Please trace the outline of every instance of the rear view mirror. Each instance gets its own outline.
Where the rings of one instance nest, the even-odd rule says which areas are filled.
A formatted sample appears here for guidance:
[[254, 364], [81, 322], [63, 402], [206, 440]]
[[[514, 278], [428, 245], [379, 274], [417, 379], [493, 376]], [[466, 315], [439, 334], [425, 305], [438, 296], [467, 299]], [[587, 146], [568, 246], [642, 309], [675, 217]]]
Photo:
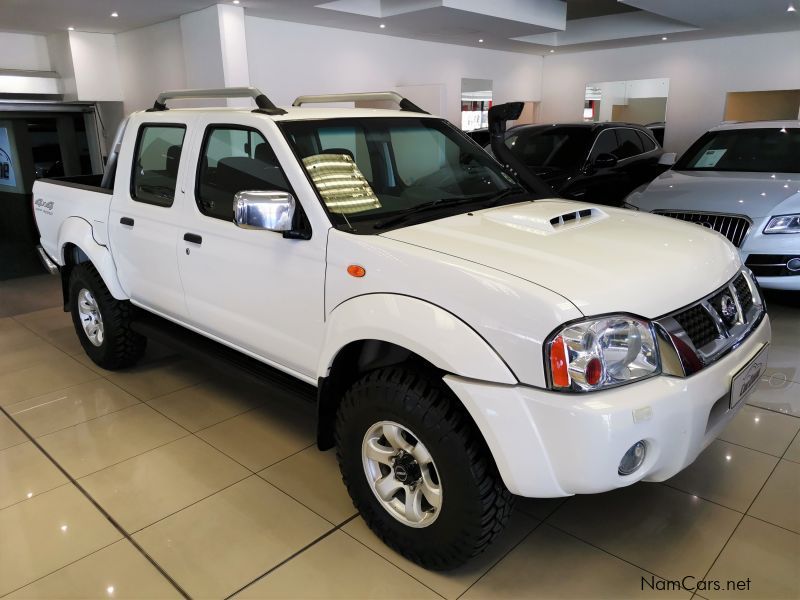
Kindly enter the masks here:
[[672, 166], [675, 164], [677, 157], [677, 153], [671, 152], [673, 153], [664, 153], [659, 157], [658, 164], [668, 166]]
[[618, 161], [617, 157], [612, 154], [608, 153], [599, 153], [592, 164], [597, 168], [609, 168], [613, 167], [617, 165]]
[[275, 191], [241, 191], [234, 196], [234, 223], [240, 228], [266, 230], [280, 232], [286, 232], [291, 231], [294, 217], [296, 203], [294, 197], [287, 192]]

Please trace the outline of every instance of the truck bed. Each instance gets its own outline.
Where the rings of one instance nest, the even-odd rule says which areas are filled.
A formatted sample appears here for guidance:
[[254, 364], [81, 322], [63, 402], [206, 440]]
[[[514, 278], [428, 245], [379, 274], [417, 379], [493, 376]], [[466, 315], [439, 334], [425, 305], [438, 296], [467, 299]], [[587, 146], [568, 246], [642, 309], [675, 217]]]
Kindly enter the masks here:
[[107, 222], [113, 190], [100, 187], [102, 175], [89, 175], [37, 180], [33, 187], [33, 211], [40, 235], [40, 243], [49, 256], [62, 265], [61, 249], [59, 239], [62, 228], [68, 219], [81, 219], [91, 224], [94, 241], [107, 246]]

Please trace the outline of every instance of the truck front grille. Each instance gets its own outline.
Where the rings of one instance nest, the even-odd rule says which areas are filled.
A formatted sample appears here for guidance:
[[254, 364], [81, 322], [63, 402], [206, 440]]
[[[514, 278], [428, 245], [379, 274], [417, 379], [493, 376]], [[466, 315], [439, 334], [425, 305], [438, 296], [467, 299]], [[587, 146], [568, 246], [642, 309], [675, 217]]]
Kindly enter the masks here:
[[723, 235], [738, 248], [740, 247], [751, 226], [751, 221], [746, 217], [737, 215], [708, 213], [701, 212], [657, 210], [653, 213], [693, 223], [713, 230]]
[[691, 340], [695, 347], [702, 347], [717, 339], [719, 332], [712, 317], [706, 309], [699, 305], [695, 305], [678, 314], [673, 317], [681, 326]]
[[763, 305], [756, 286], [750, 275], [743, 271], [738, 274], [724, 286], [711, 294], [687, 307], [655, 320], [656, 326], [669, 341], [679, 358], [685, 375], [691, 374], [714, 362], [751, 333], [761, 321], [765, 313]]

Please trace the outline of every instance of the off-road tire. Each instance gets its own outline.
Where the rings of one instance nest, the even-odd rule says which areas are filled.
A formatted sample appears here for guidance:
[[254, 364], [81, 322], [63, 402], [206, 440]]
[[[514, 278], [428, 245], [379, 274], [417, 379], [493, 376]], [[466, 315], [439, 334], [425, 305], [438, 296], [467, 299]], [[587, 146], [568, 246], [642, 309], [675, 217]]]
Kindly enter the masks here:
[[[463, 407], [435, 374], [400, 366], [374, 370], [355, 383], [345, 394], [338, 409], [335, 430], [337, 457], [344, 482], [356, 508], [374, 533], [389, 546], [413, 562], [431, 570], [448, 570], [463, 564], [486, 549], [504, 527], [511, 513], [514, 497], [504, 486], [485, 442]], [[366, 476], [362, 460], [362, 443], [369, 428], [381, 421], [392, 421], [409, 429], [425, 446], [433, 458], [442, 488], [442, 504], [438, 517], [427, 527], [417, 528], [406, 525], [391, 515], [377, 499]]]
[[[86, 353], [97, 365], [105, 369], [114, 370], [132, 366], [143, 356], [146, 346], [147, 338], [133, 331], [130, 327], [134, 307], [129, 302], [115, 299], [111, 294], [94, 266], [89, 263], [84, 263], [73, 266], [69, 280], [69, 295], [72, 320], [80, 342]], [[78, 295], [82, 289], [87, 289], [95, 299], [102, 319], [104, 330], [104, 338], [100, 346], [95, 346], [88, 338], [81, 323], [78, 306]]]

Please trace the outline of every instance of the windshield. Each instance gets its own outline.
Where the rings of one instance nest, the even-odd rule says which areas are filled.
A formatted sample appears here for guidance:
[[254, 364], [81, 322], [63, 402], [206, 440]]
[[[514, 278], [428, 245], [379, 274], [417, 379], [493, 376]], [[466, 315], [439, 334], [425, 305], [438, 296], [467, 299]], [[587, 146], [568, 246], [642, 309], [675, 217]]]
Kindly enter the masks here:
[[675, 170], [731, 171], [751, 172], [796, 173], [800, 172], [800, 128], [759, 128], [757, 129], [738, 129], [709, 132], [703, 135], [681, 158], [675, 165]]
[[571, 169], [578, 168], [587, 158], [592, 134], [588, 127], [546, 127], [548, 128], [524, 129], [517, 133], [512, 131], [507, 138], [506, 143], [513, 153], [529, 167], [546, 167], [560, 169]]
[[375, 233], [374, 226], [389, 218], [433, 204], [442, 204], [428, 214], [435, 218], [447, 215], [438, 211], [463, 212], [517, 187], [517, 183], [486, 153], [445, 121], [431, 118], [398, 117], [380, 118], [375, 117], [286, 122], [280, 123], [280, 127], [300, 158], [335, 224], [358, 233]]

